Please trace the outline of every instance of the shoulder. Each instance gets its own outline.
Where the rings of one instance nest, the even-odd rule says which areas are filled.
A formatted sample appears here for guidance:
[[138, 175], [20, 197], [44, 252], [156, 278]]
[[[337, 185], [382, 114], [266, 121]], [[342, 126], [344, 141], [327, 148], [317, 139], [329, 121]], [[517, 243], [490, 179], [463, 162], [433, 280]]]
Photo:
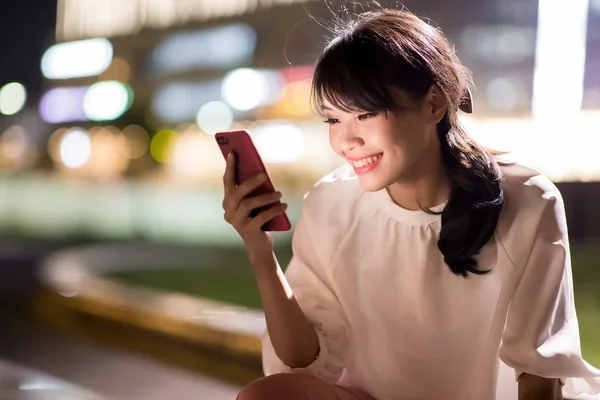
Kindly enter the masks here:
[[546, 176], [540, 172], [534, 169], [518, 163], [501, 166], [504, 183], [505, 206], [507, 210], [514, 214], [519, 214], [535, 212], [541, 213], [548, 205], [558, 202], [562, 204], [562, 197], [556, 185]]
[[[546, 176], [540, 172], [519, 163], [501, 166], [504, 183], [504, 204], [497, 228], [497, 235], [515, 264], [520, 264], [528, 255], [530, 249], [539, 233], [540, 226], [554, 226], [557, 230], [556, 234], [566, 233], [566, 221], [563, 201], [560, 192], [554, 183]], [[553, 221], [543, 221], [549, 219]]]

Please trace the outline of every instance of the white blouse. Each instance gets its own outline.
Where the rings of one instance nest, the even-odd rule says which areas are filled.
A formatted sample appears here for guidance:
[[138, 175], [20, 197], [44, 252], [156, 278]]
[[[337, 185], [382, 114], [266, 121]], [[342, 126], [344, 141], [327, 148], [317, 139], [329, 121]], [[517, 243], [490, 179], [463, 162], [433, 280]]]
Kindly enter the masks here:
[[600, 372], [582, 359], [573, 292], [571, 267], [564, 207], [560, 193], [548, 178], [533, 170], [517, 164], [502, 168], [505, 180], [505, 202], [495, 234], [477, 257], [479, 268], [492, 270], [489, 274], [465, 278], [452, 274], [437, 247], [441, 216], [403, 209], [394, 203], [386, 190], [367, 192], [362, 190], [350, 167], [340, 168], [321, 180], [305, 198], [302, 214], [294, 232], [293, 245], [294, 256], [286, 271], [286, 276], [304, 313], [315, 325], [321, 348], [318, 358], [306, 368], [290, 369], [276, 355], [267, 333], [263, 341], [263, 367], [266, 375], [283, 372], [312, 374], [330, 382], [358, 386], [378, 400], [513, 400], [517, 398], [516, 376], [525, 373], [551, 378], [559, 378], [565, 383], [563, 393], [566, 398], [600, 399]]

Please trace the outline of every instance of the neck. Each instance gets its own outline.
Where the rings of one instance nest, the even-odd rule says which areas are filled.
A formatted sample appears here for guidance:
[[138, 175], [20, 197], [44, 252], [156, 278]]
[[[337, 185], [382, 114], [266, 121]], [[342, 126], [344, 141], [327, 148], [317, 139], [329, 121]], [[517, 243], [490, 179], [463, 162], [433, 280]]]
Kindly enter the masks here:
[[444, 203], [449, 199], [451, 184], [443, 163], [441, 148], [438, 143], [435, 149], [425, 156], [420, 158], [422, 160], [411, 167], [412, 173], [408, 176], [403, 177], [388, 187], [387, 189], [390, 196], [395, 203], [401, 207], [410, 210], [428, 209]]

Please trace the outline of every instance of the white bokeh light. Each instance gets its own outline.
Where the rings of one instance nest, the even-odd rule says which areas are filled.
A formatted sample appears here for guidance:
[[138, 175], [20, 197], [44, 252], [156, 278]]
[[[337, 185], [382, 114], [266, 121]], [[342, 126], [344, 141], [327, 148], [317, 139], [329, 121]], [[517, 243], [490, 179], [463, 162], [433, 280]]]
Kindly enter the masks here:
[[296, 126], [289, 123], [274, 123], [254, 129], [252, 136], [254, 143], [259, 153], [265, 162], [270, 163], [289, 163], [296, 162], [299, 158], [303, 156], [306, 146], [306, 141], [302, 130]]
[[87, 91], [83, 100], [83, 109], [86, 117], [95, 121], [102, 121], [113, 120], [121, 116], [124, 112], [128, 110], [132, 102], [132, 91], [128, 85], [115, 81], [107, 81], [105, 82], [99, 82], [91, 86]]
[[487, 100], [491, 108], [498, 111], [507, 112], [513, 111], [518, 104], [519, 98], [519, 94], [517, 84], [512, 78], [502, 76], [493, 78], [488, 84], [485, 90]]
[[561, 123], [568, 124], [571, 117], [580, 112], [582, 104], [586, 57], [587, 27], [589, 7], [589, 0], [572, 0], [567, 7], [555, 0], [538, 0], [538, 22], [532, 102], [532, 114], [537, 121], [549, 124], [557, 124], [557, 117], [563, 118]]
[[198, 126], [205, 132], [212, 135], [216, 134], [216, 133], [230, 129], [234, 121], [234, 117], [233, 112], [227, 104], [217, 101], [206, 103], [199, 111], [196, 120]]
[[45, 53], [42, 58], [41, 66], [43, 75], [49, 79], [67, 79], [99, 75], [105, 71], [109, 67], [113, 57], [113, 47], [109, 40], [102, 38], [97, 38], [65, 43], [59, 43], [49, 48]]
[[80, 129], [73, 129], [66, 133], [63, 137], [60, 144], [60, 159], [66, 167], [74, 169], [82, 167], [89, 159], [91, 155], [91, 141], [87, 132]]
[[223, 81], [222, 88], [222, 95], [226, 102], [232, 107], [238, 110], [245, 111], [251, 110], [263, 104], [269, 98], [269, 82], [263, 73], [256, 70], [245, 68], [241, 68], [233, 71], [226, 75]]
[[27, 98], [27, 93], [25, 87], [21, 84], [16, 82], [12, 82], [7, 84], [0, 89], [0, 113], [6, 115], [13, 115], [19, 112], [24, 106], [26, 102]]

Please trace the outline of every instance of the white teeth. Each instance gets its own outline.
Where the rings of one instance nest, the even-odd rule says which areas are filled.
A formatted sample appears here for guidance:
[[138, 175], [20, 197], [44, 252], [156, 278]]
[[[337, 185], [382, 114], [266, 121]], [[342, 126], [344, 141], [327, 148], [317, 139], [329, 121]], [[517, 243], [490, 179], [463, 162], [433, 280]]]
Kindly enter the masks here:
[[377, 161], [381, 158], [381, 155], [376, 155], [378, 156], [373, 156], [362, 159], [357, 161], [353, 161], [352, 163], [354, 167], [359, 168], [373, 163]]

